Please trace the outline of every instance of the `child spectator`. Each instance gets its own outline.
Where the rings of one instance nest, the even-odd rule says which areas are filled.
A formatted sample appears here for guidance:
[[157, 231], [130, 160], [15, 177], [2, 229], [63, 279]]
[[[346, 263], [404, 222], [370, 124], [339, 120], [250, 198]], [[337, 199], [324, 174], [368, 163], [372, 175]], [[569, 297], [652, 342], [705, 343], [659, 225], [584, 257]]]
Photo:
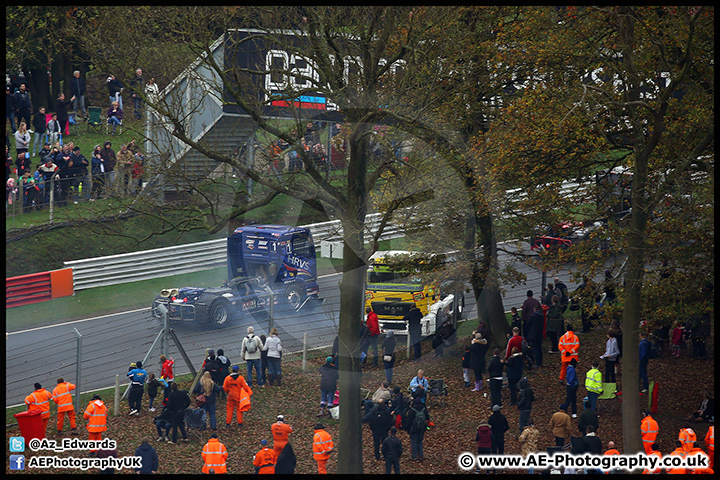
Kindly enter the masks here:
[[147, 390], [149, 398], [149, 411], [153, 412], [156, 410], [153, 406], [154, 401], [157, 395], [157, 391], [160, 385], [160, 383], [156, 378], [154, 373], [149, 373], [147, 386]]
[[49, 143], [54, 144], [60, 141], [61, 137], [61, 126], [57, 119], [57, 114], [53, 113], [51, 116], [51, 120], [47, 123], [46, 128], [46, 133], [48, 137]]
[[681, 348], [684, 342], [683, 337], [683, 333], [684, 328], [679, 321], [676, 321], [674, 325], [672, 336], [672, 341], [674, 350], [673, 356], [679, 357]]
[[464, 353], [462, 359], [463, 379], [465, 383], [465, 387], [471, 387], [470, 378], [470, 360], [471, 354], [469, 345], [464, 346]]

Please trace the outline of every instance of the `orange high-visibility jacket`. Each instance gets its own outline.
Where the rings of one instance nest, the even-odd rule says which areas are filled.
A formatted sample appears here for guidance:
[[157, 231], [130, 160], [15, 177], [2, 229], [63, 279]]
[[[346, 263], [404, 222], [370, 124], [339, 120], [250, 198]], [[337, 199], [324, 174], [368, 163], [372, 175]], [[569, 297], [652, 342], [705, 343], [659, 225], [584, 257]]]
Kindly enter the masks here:
[[689, 453], [692, 448], [694, 443], [697, 440], [695, 432], [690, 428], [681, 428], [678, 439], [680, 440], [686, 453]]
[[224, 391], [228, 394], [228, 401], [239, 401], [240, 405], [240, 411], [245, 411], [249, 410], [251, 405], [250, 398], [252, 394], [252, 389], [247, 384], [244, 378], [238, 374], [237, 376], [231, 375], [227, 376], [224, 381], [223, 386]]
[[274, 450], [267, 447], [263, 447], [260, 451], [258, 451], [254, 457], [253, 464], [254, 466], [259, 468], [258, 473], [261, 474], [275, 474], [275, 466], [277, 459], [277, 455]]
[[202, 469], [202, 473], [208, 474], [211, 467], [217, 475], [227, 473], [226, 462], [228, 455], [226, 447], [216, 438], [210, 438], [207, 444], [203, 447], [202, 454], [204, 465]]
[[[683, 457], [687, 456], [686, 455], [686, 453], [683, 447], [678, 447], [672, 452], [668, 455], [673, 455]], [[674, 468], [672, 469], [668, 469], [666, 470], [668, 474], [685, 474], [687, 469], [683, 468]]]
[[[570, 362], [573, 358], [579, 361], [578, 355], [579, 349], [579, 338], [571, 331], [567, 331], [560, 339], [558, 343], [558, 347], [561, 353], [561, 362]], [[566, 356], [566, 352], [570, 352], [570, 356]]]
[[314, 431], [313, 444], [313, 455], [315, 460], [325, 460], [329, 458], [330, 452], [335, 448], [331, 436], [327, 431], [321, 429]]
[[293, 431], [291, 426], [283, 422], [277, 422], [271, 425], [271, 430], [273, 438], [275, 450], [283, 450], [277, 446], [284, 446], [288, 441], [290, 433]]
[[69, 392], [75, 389], [77, 387], [73, 384], [68, 382], [64, 382], [57, 385], [52, 393], [52, 400], [57, 404], [58, 408], [58, 412], [73, 411], [74, 409], [72, 402], [72, 397]]
[[649, 415], [642, 419], [641, 424], [641, 431], [644, 449], [649, 453], [651, 445], [655, 442], [659, 431], [659, 427], [657, 422]]
[[[658, 467], [657, 469], [651, 470], [647, 468], [643, 469], [642, 474], [657, 474], [661, 473], [662, 468]], [[661, 452], [657, 451], [651, 451], [647, 454], [650, 455], [654, 455], [658, 457], [658, 458], [662, 458], [662, 456]]]
[[88, 420], [87, 430], [91, 433], [95, 433], [105, 431], [107, 430], [107, 424], [106, 420], [107, 416], [107, 408], [101, 400], [97, 399], [91, 401], [85, 411], [83, 417]]
[[604, 455], [620, 455], [620, 452], [616, 449], [610, 449], [605, 452], [604, 451]]
[[711, 457], [714, 451], [714, 425], [711, 425], [708, 430], [704, 439], [705, 444], [708, 449]]
[[[714, 472], [708, 467], [697, 467], [689, 469], [691, 473], [696, 474], [711, 474]], [[698, 447], [693, 447], [690, 451], [687, 456], [690, 457], [690, 456], [699, 455], [707, 456], [707, 453]], [[709, 460], [707, 464], [709, 465]]]
[[34, 410], [39, 410], [42, 412], [41, 417], [43, 419], [49, 418], [50, 414], [50, 401], [52, 394], [47, 390], [43, 388], [36, 390], [24, 399], [29, 411]]

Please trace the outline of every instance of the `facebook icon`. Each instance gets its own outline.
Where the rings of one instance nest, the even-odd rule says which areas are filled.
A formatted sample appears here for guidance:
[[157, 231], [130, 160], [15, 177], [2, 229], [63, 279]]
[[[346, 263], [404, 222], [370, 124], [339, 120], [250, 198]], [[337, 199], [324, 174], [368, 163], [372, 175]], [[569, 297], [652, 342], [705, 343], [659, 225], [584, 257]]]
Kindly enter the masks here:
[[24, 470], [25, 464], [25, 459], [24, 455], [11, 455], [10, 458], [10, 469], [13, 470]]

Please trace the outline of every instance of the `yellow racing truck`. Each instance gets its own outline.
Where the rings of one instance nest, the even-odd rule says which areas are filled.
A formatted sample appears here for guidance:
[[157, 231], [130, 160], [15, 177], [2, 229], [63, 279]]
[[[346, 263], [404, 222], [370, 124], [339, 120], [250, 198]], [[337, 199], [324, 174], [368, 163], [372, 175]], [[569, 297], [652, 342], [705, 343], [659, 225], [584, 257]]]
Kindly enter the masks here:
[[421, 323], [423, 336], [433, 335], [446, 316], [451, 314], [454, 304], [460, 314], [463, 310], [460, 302], [453, 303], [454, 295], [443, 296], [439, 286], [424, 282], [419, 274], [426, 267], [431, 267], [431, 263], [445, 262], [446, 254], [419, 255], [408, 251], [390, 250], [376, 252], [369, 258], [365, 292], [365, 305], [371, 307], [378, 317], [381, 332], [391, 330], [400, 335], [407, 335], [407, 322], [403, 319], [413, 304], [417, 305], [423, 316]]

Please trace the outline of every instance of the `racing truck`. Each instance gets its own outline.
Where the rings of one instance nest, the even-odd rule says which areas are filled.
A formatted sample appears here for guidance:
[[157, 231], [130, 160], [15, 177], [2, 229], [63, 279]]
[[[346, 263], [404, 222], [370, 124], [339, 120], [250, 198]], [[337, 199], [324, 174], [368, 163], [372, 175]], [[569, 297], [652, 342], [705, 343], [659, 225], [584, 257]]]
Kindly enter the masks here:
[[213, 288], [186, 287], [162, 289], [153, 302], [152, 313], [157, 318], [162, 318], [161, 304], [167, 308], [170, 322], [190, 322], [201, 323], [211, 327], [224, 327], [234, 318], [245, 315], [266, 316], [272, 303], [273, 310], [285, 313], [299, 312], [305, 308], [322, 303], [323, 299], [319, 297], [317, 278], [315, 248], [310, 230], [306, 228], [280, 225], [257, 225], [236, 228], [227, 240], [227, 280], [222, 286]]
[[[365, 306], [370, 307], [378, 316], [379, 327], [382, 333], [392, 330], [399, 335], [407, 335], [408, 331], [407, 322], [404, 317], [413, 305], [417, 306], [423, 316], [421, 320], [421, 333], [423, 337], [433, 335], [444, 319], [452, 314], [452, 309], [456, 308], [458, 317], [461, 316], [464, 305], [464, 293], [459, 295], [458, 302], [454, 302], [454, 294], [442, 295], [440, 286], [425, 282], [419, 274], [421, 270], [433, 268], [432, 264], [438, 265], [454, 259], [454, 252], [443, 254], [422, 254], [415, 252], [392, 250], [375, 252], [370, 258], [367, 272], [365, 296]], [[400, 258], [411, 259], [415, 266], [409, 269], [393, 266], [393, 261]]]

